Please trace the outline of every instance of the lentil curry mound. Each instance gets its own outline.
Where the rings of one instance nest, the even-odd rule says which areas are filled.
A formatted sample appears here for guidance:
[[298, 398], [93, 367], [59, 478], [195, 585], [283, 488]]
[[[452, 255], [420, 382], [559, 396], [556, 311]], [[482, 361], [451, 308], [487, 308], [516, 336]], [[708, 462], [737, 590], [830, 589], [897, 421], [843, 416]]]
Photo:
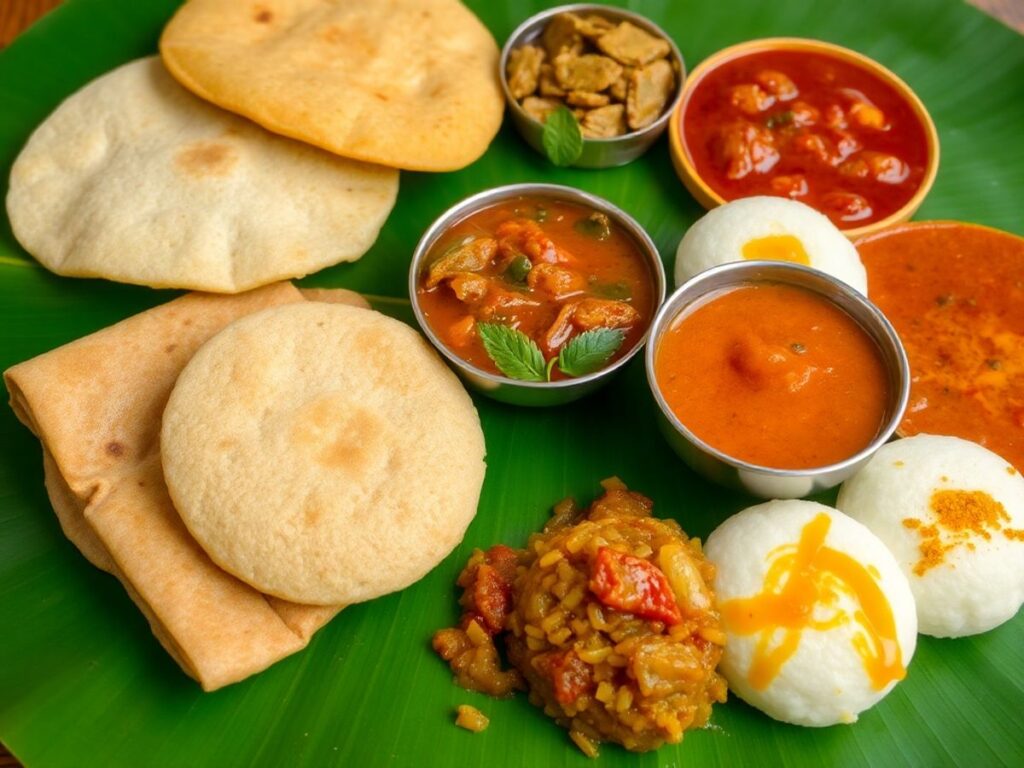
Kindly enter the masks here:
[[[685, 730], [707, 724], [713, 703], [726, 700], [726, 683], [716, 670], [725, 640], [711, 588], [715, 567], [703, 557], [699, 540], [689, 539], [675, 521], [651, 518], [652, 501], [613, 479], [602, 482], [606, 492], [584, 511], [570, 498], [558, 503], [542, 533], [532, 535], [524, 551], [498, 545], [485, 552], [476, 549], [456, 583], [463, 588], [461, 626], [436, 632], [432, 646], [451, 665], [459, 685], [500, 697], [528, 686], [530, 699], [565, 728], [582, 751], [593, 758], [601, 741], [612, 741], [637, 752], [681, 741]], [[511, 668], [503, 670], [496, 642], [502, 641]]]

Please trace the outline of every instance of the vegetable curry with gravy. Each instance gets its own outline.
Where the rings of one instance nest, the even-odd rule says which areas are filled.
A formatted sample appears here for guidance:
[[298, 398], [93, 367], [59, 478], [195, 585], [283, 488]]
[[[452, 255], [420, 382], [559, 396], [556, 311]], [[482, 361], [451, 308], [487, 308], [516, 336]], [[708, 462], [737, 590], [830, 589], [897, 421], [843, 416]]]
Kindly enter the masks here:
[[760, 51], [728, 61], [710, 71], [695, 88], [684, 113], [681, 127], [696, 171], [718, 194], [728, 200], [761, 194], [794, 198], [823, 212], [841, 229], [879, 221], [896, 212], [912, 198], [924, 179], [928, 160], [928, 144], [924, 127], [909, 102], [892, 87], [867, 70], [831, 56], [803, 51]]
[[504, 373], [485, 347], [478, 324], [501, 324], [523, 333], [538, 346], [553, 380], [567, 377], [551, 364], [570, 341], [589, 330], [610, 329], [622, 333], [622, 340], [604, 362], [605, 366], [627, 353], [641, 340], [652, 318], [656, 296], [655, 281], [639, 246], [606, 215], [577, 204], [542, 198], [519, 198], [476, 211], [457, 223], [434, 246], [418, 283], [417, 298], [425, 318], [436, 334], [456, 355], [484, 371], [499, 375]]

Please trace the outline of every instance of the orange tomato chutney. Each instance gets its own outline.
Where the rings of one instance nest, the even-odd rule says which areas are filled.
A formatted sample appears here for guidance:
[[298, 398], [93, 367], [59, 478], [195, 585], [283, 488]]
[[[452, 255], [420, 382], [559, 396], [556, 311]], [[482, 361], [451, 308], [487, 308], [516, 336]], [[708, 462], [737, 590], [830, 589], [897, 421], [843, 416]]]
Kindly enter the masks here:
[[902, 208], [913, 196], [925, 177], [928, 161], [928, 145], [924, 126], [906, 99], [896, 89], [872, 73], [852, 63], [820, 53], [780, 50], [751, 53], [725, 62], [708, 72], [695, 87], [683, 113], [681, 130], [695, 171], [714, 191], [727, 200], [756, 195], [773, 195], [800, 200], [827, 215], [840, 229], [860, 226], [884, 219]]
[[680, 421], [705, 443], [732, 458], [774, 469], [805, 469], [829, 465], [851, 457], [869, 445], [883, 426], [889, 383], [879, 348], [854, 319], [819, 295], [803, 288], [775, 283], [754, 283], [720, 291], [695, 307], [685, 310], [662, 335], [655, 353], [655, 378], [667, 404]]
[[891, 321], [904, 343], [911, 371], [911, 390], [908, 406], [898, 431], [904, 435], [923, 433], [953, 435], [984, 445], [1024, 472], [1024, 238], [982, 226], [951, 222], [922, 222], [888, 230], [855, 243], [867, 270], [872, 299]]
[[[581, 205], [543, 198], [520, 197], [476, 211], [455, 224], [433, 245], [418, 283], [417, 301], [432, 330], [456, 355], [486, 372], [502, 375], [485, 350], [476, 327], [477, 322], [500, 323], [519, 330], [537, 343], [546, 361], [550, 361], [566, 343], [584, 331], [599, 328], [623, 329], [626, 338], [606, 365], [628, 353], [640, 341], [650, 324], [657, 300], [655, 279], [643, 253], [632, 237], [603, 214]], [[556, 367], [552, 379], [566, 378]]]

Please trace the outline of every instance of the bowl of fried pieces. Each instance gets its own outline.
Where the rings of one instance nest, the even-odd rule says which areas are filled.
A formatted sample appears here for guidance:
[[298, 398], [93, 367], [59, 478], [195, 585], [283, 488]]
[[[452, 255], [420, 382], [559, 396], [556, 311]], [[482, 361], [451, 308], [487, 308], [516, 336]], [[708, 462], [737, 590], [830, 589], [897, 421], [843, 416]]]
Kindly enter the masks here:
[[575, 4], [556, 7], [529, 17], [511, 34], [503, 49], [500, 61], [503, 89], [514, 124], [529, 145], [558, 164], [589, 169], [624, 165], [644, 153], [663, 132], [681, 95], [685, 71], [682, 55], [673, 41], [658, 25], [635, 13], [596, 4]]

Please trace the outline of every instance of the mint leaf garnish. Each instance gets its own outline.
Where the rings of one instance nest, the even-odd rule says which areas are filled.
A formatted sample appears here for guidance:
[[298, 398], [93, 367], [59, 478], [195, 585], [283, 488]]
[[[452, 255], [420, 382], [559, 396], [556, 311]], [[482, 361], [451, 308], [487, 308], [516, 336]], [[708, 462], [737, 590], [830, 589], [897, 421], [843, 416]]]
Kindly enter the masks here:
[[578, 123], [575, 116], [566, 106], [562, 105], [547, 115], [542, 134], [542, 143], [548, 158], [554, 165], [562, 167], [570, 165], [580, 157], [583, 149], [583, 137]]
[[546, 381], [545, 361], [537, 344], [522, 332], [502, 324], [478, 322], [476, 327], [485, 350], [500, 371], [510, 378], [528, 381]]
[[593, 372], [602, 368], [621, 346], [625, 338], [625, 331], [621, 329], [596, 328], [585, 332], [575, 337], [560, 350], [558, 358], [558, 366], [562, 373], [572, 377], [579, 377]]

